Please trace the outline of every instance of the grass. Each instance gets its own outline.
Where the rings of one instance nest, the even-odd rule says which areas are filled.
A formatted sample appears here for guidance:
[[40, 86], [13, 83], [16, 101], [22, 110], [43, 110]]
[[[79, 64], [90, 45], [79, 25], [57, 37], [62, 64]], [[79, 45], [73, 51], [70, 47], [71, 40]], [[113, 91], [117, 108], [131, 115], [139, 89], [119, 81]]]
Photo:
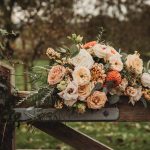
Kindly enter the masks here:
[[[150, 124], [148, 123], [116, 123], [102, 122], [98, 123], [94, 122], [83, 123], [79, 122], [77, 123], [65, 123], [68, 125], [76, 129], [85, 133], [103, 143], [115, 149], [116, 150], [149, 150], [150, 140], [149, 141], [150, 133]], [[72, 148], [66, 145], [60, 141], [51, 137], [44, 133], [39, 131], [39, 130], [27, 127], [27, 125], [23, 124], [18, 130], [17, 128], [16, 137], [16, 148], [19, 149], [40, 149], [56, 149], [67, 150], [71, 150]], [[18, 66], [16, 72], [16, 84], [19, 89], [23, 90], [23, 85], [24, 83], [22, 78], [23, 77], [18, 74], [22, 74], [22, 66]], [[46, 64], [49, 62], [45, 61], [38, 61], [34, 63], [37, 65], [41, 65]], [[75, 140], [79, 140], [81, 139], [77, 139]]]

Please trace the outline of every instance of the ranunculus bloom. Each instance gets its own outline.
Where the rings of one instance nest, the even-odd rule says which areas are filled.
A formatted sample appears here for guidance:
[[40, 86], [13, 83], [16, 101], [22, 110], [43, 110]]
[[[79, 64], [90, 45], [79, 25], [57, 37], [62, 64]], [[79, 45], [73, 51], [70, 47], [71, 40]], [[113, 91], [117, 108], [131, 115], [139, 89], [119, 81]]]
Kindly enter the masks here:
[[85, 49], [81, 49], [79, 53], [80, 54], [78, 54], [74, 57], [71, 59], [71, 63], [76, 67], [81, 67], [81, 66], [85, 67], [89, 69], [91, 69], [94, 63], [94, 61], [92, 57]]
[[50, 70], [48, 76], [48, 81], [49, 85], [54, 85], [58, 83], [62, 80], [64, 76], [66, 71], [65, 67], [64, 67], [60, 65], [56, 65], [58, 66], [53, 66]]
[[123, 68], [123, 64], [121, 59], [119, 55], [119, 58], [118, 55], [114, 55], [109, 58], [110, 68], [113, 70], [119, 71], [120, 72]]
[[144, 87], [146, 87], [150, 88], [150, 74], [148, 73], [143, 73], [141, 77], [141, 82]]
[[95, 45], [96, 45], [97, 42], [96, 41], [93, 41], [89, 42], [83, 45], [83, 48], [86, 49], [93, 47]]
[[117, 57], [121, 57], [121, 55], [112, 47], [106, 45], [100, 44], [96, 44], [96, 45], [92, 47], [94, 48], [92, 48], [94, 52], [94, 53], [97, 57], [102, 58], [106, 61], [107, 59], [108, 61], [110, 57], [114, 55], [119, 56]]
[[84, 67], [76, 67], [72, 74], [73, 78], [74, 81], [80, 86], [87, 84], [90, 82], [91, 78], [90, 70], [88, 68]]
[[78, 85], [74, 82], [70, 82], [64, 91], [63, 91], [57, 94], [63, 99], [64, 99], [64, 103], [68, 106], [72, 106], [77, 100], [78, 96]]
[[105, 104], [107, 100], [107, 97], [105, 93], [104, 92], [96, 91], [92, 94], [92, 95], [87, 98], [87, 104], [88, 108], [93, 109], [102, 109], [100, 108], [104, 107]]
[[122, 81], [121, 74], [119, 72], [115, 71], [109, 71], [107, 74], [106, 78], [106, 82], [113, 82], [114, 84], [114, 86], [118, 86], [121, 82]]
[[139, 55], [136, 51], [135, 54], [131, 55], [131, 54], [127, 56], [127, 58], [125, 64], [127, 68], [127, 70], [131, 72], [131, 71], [137, 74], [142, 74], [143, 68], [143, 63], [142, 59], [140, 59]]
[[86, 101], [85, 100], [90, 94], [94, 86], [94, 84], [92, 83], [87, 84], [82, 86], [79, 86], [78, 91], [79, 96], [78, 99], [82, 101]]

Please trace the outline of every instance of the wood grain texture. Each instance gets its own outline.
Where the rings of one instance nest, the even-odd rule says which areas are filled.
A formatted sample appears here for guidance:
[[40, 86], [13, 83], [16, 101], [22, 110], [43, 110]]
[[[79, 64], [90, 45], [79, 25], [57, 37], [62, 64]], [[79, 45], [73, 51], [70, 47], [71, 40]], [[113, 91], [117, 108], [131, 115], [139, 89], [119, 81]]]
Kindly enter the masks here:
[[50, 135], [51, 135], [56, 138], [68, 144], [78, 150], [112, 150], [111, 148], [97, 141], [82, 133], [73, 129], [72, 128], [65, 125], [61, 123], [57, 122], [45, 123], [47, 122], [36, 122], [32, 124], [33, 126]]
[[122, 97], [122, 102], [118, 104], [117, 105], [118, 109], [119, 107], [119, 119], [116, 121], [121, 122], [150, 122], [150, 106], [149, 103], [147, 108], [146, 109], [143, 105], [141, 101], [137, 102], [133, 107], [133, 105], [128, 103], [128, 99], [126, 97]]

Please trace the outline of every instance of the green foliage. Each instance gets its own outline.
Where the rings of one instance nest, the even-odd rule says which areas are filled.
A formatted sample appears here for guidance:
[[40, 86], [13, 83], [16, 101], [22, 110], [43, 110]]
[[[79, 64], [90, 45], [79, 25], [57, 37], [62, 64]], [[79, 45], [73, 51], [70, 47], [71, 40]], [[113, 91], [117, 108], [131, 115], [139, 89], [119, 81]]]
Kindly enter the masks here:
[[[67, 123], [67, 124], [75, 129], [80, 131], [88, 135], [93, 138], [94, 138], [103, 143], [109, 146], [115, 150], [149, 150], [150, 140], [149, 141], [150, 133], [150, 128], [149, 123], [127, 123], [119, 122], [121, 123], [103, 122], [85, 122], [87, 123], [81, 122], [74, 123], [76, 122], [72, 123]], [[19, 149], [52, 149], [69, 150], [73, 150], [73, 148], [72, 148], [60, 141], [56, 139], [37, 129], [35, 129], [28, 131], [28, 128], [24, 125], [19, 129], [17, 129], [16, 139], [16, 148]]]
[[146, 109], [147, 107], [147, 102], [144, 98], [143, 96], [140, 100], [143, 104]]
[[53, 88], [52, 88], [48, 86], [47, 87], [43, 87], [41, 88], [36, 92], [34, 92], [28, 96], [20, 100], [17, 105], [19, 106], [22, 105], [35, 106], [39, 106], [39, 107], [45, 104], [46, 102], [46, 105], [52, 106], [52, 100], [51, 96], [52, 94]]
[[67, 36], [67, 38], [73, 42], [75, 44], [82, 44], [83, 37], [79, 35], [76, 35], [75, 33], [70, 36]]
[[115, 103], [119, 102], [120, 98], [120, 96], [116, 95], [111, 95], [109, 98], [109, 103], [112, 104], [117, 104]]
[[97, 82], [91, 92], [91, 95], [94, 91], [98, 91], [102, 88], [102, 84], [99, 82]]

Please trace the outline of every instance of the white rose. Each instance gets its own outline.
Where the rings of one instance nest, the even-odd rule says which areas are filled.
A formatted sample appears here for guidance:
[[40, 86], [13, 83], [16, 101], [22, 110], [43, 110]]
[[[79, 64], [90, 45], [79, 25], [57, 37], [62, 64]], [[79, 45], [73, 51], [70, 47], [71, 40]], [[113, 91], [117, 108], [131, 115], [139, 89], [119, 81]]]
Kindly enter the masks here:
[[74, 81], [80, 86], [87, 84], [90, 82], [91, 78], [90, 70], [88, 68], [84, 67], [76, 67], [72, 74], [73, 78]]
[[100, 44], [96, 44], [92, 49], [93, 49], [94, 53], [97, 57], [102, 58], [106, 61], [107, 59], [108, 61], [110, 57], [114, 55], [119, 56], [117, 57], [121, 57], [121, 56], [113, 47], [105, 45]]
[[128, 70], [131, 71], [135, 72], [137, 74], [141, 74], [143, 70], [143, 63], [142, 59], [140, 59], [139, 55], [136, 51], [135, 54], [131, 55], [131, 54], [127, 56], [127, 60], [126, 60], [125, 64]]
[[57, 94], [63, 99], [64, 99], [64, 103], [68, 106], [72, 106], [77, 100], [78, 96], [78, 85], [74, 82], [70, 82], [64, 91], [63, 91]]
[[89, 69], [91, 69], [94, 63], [94, 61], [92, 57], [85, 49], [81, 49], [78, 55], [77, 55], [71, 59], [71, 63], [76, 67], [82, 67], [80, 66], [87, 67]]
[[141, 82], [144, 87], [146, 87], [150, 88], [150, 74], [148, 73], [143, 73], [141, 78]]
[[93, 46], [93, 48], [92, 48], [94, 52], [95, 55], [100, 58], [105, 58], [107, 54], [107, 46], [105, 45], [99, 44], [95, 44], [97, 45]]
[[116, 55], [114, 55], [109, 58], [110, 68], [113, 70], [119, 71], [120, 72], [123, 68], [123, 64], [121, 59], [120, 56]]

